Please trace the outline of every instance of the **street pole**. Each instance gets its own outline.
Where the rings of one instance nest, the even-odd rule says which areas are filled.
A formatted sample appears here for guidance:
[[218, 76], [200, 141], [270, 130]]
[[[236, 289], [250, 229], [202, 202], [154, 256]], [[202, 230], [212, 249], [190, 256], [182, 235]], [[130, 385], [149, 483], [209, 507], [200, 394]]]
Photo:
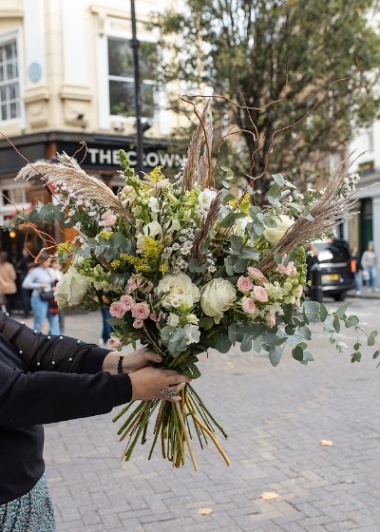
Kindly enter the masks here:
[[143, 135], [141, 117], [141, 100], [139, 66], [139, 60], [138, 51], [140, 43], [137, 38], [136, 23], [135, 2], [134, 0], [130, 0], [131, 12], [132, 34], [132, 39], [130, 43], [133, 52], [134, 74], [134, 91], [135, 101], [136, 123], [136, 128], [137, 144], [136, 148], [137, 158], [137, 164], [136, 171], [139, 175], [143, 170]]

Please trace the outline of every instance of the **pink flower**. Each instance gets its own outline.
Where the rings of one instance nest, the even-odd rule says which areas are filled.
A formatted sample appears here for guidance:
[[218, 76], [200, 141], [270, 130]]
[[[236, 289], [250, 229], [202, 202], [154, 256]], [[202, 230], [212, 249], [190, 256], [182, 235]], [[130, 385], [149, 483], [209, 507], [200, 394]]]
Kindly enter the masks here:
[[247, 314], [254, 314], [256, 310], [256, 305], [252, 298], [243, 298], [242, 301], [242, 305], [243, 311]]
[[149, 317], [150, 313], [149, 305], [145, 302], [140, 302], [142, 303], [138, 303], [133, 307], [132, 312], [132, 317], [136, 318], [138, 320], [143, 320]]
[[102, 216], [102, 221], [103, 219], [104, 226], [109, 227], [115, 224], [117, 218], [115, 214], [110, 210], [107, 210]]
[[254, 286], [253, 290], [251, 294], [251, 297], [256, 300], [262, 303], [264, 303], [268, 301], [268, 294], [264, 287], [258, 286]]
[[118, 302], [113, 302], [110, 306], [110, 313], [112, 317], [121, 318], [125, 315], [126, 311], [126, 310], [119, 300]]
[[133, 323], [133, 326], [135, 329], [139, 329], [143, 327], [144, 325], [144, 321], [140, 319], [135, 319]]
[[276, 323], [276, 317], [274, 313], [270, 312], [266, 313], [266, 321], [269, 326], [270, 327], [274, 327]]
[[120, 341], [117, 337], [113, 336], [112, 336], [108, 339], [107, 343], [107, 347], [111, 348], [112, 349], [117, 349], [121, 346], [121, 342]]
[[153, 283], [149, 281], [147, 284], [145, 291], [148, 293], [151, 291], [154, 286], [154, 284]]
[[294, 294], [296, 298], [300, 298], [303, 292], [303, 287], [302, 285], [298, 285], [294, 293]]
[[160, 310], [158, 313], [154, 312], [151, 313], [150, 316], [149, 316], [152, 321], [157, 322], [161, 321], [163, 319], [164, 315]]
[[136, 303], [134, 299], [129, 295], [123, 295], [122, 297], [121, 295], [120, 301], [121, 305], [122, 305], [126, 312], [132, 310]]
[[252, 290], [253, 286], [253, 284], [249, 277], [240, 276], [237, 281], [237, 289], [244, 293], [249, 291]]
[[286, 267], [283, 263], [278, 265], [277, 268], [278, 270], [281, 274], [290, 276], [294, 275], [297, 271], [293, 261], [290, 261]]
[[267, 283], [268, 281], [261, 271], [256, 268], [250, 267], [248, 267], [248, 273], [251, 279], [258, 282], [263, 283]]
[[141, 279], [131, 277], [127, 282], [128, 286], [128, 288], [127, 290], [129, 294], [132, 291], [137, 290], [141, 284]]

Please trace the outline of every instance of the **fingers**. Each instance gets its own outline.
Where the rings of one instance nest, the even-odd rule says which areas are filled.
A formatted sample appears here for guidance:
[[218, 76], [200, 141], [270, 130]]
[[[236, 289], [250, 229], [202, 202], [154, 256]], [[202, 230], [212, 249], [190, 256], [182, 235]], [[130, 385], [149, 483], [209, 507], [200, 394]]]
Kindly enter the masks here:
[[182, 375], [172, 370], [166, 370], [167, 375], [165, 379], [166, 381], [166, 385], [169, 386], [174, 386], [183, 383], [189, 383], [191, 382], [191, 378], [185, 375]]
[[162, 362], [163, 358], [163, 356], [159, 354], [155, 353], [144, 347], [139, 349], [138, 350], [134, 352], [139, 355], [144, 357], [147, 362], [153, 362], [158, 363]]
[[179, 374], [173, 370], [158, 369], [150, 366], [145, 367], [129, 375], [131, 380], [132, 388], [132, 399], [146, 400], [155, 399], [166, 399], [172, 402], [177, 402], [181, 399], [177, 395], [184, 387], [186, 383], [190, 382], [191, 378]]
[[178, 394], [180, 393], [180, 391], [184, 389], [186, 385], [186, 383], [181, 383], [183, 384], [175, 385], [171, 386], [160, 391], [161, 397], [161, 398], [174, 403], [179, 402], [181, 399]]

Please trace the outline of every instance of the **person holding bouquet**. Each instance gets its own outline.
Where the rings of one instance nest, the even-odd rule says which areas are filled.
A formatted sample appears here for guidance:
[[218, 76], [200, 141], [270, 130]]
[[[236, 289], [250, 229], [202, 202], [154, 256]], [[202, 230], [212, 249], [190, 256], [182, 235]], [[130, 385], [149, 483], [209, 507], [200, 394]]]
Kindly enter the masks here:
[[0, 312], [0, 457], [0, 531], [37, 531], [51, 532], [55, 530], [54, 513], [48, 493], [43, 456], [44, 424], [97, 415], [109, 412], [114, 407], [135, 400], [166, 399], [174, 403], [181, 401], [177, 394], [191, 379], [172, 370], [157, 369], [151, 364], [162, 362], [161, 356], [143, 348], [130, 354], [125, 355], [68, 337], [60, 336], [48, 336], [36, 331]]

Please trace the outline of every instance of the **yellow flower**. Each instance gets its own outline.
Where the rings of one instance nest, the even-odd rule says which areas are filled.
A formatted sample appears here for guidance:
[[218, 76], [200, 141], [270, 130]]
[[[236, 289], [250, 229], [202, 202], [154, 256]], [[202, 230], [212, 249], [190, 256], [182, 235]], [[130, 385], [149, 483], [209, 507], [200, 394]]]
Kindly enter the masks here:
[[72, 245], [71, 242], [67, 241], [68, 242], [60, 242], [62, 243], [58, 244], [57, 249], [58, 253], [63, 253], [67, 252], [70, 253], [72, 249]]
[[130, 255], [124, 254], [122, 254], [121, 257], [128, 262], [133, 265], [137, 273], [138, 272], [149, 272], [151, 269], [147, 262], [148, 262], [146, 258], [141, 258]]
[[112, 237], [113, 233], [110, 231], [104, 231], [106, 230], [102, 231], [98, 234], [98, 236], [103, 238], [107, 240], [108, 240]]
[[169, 270], [168, 266], [164, 263], [161, 263], [159, 266], [159, 270], [162, 274], [166, 274]]
[[115, 270], [119, 268], [121, 264], [121, 261], [116, 259], [114, 259], [110, 264], [111, 268]]
[[161, 242], [157, 241], [150, 237], [143, 235], [142, 238], [142, 244], [140, 249], [142, 256], [149, 260], [155, 260], [159, 258], [164, 248], [164, 246]]
[[159, 182], [162, 178], [163, 180], [164, 176], [161, 172], [162, 166], [158, 166], [152, 170], [149, 175], [152, 180], [156, 182]]

